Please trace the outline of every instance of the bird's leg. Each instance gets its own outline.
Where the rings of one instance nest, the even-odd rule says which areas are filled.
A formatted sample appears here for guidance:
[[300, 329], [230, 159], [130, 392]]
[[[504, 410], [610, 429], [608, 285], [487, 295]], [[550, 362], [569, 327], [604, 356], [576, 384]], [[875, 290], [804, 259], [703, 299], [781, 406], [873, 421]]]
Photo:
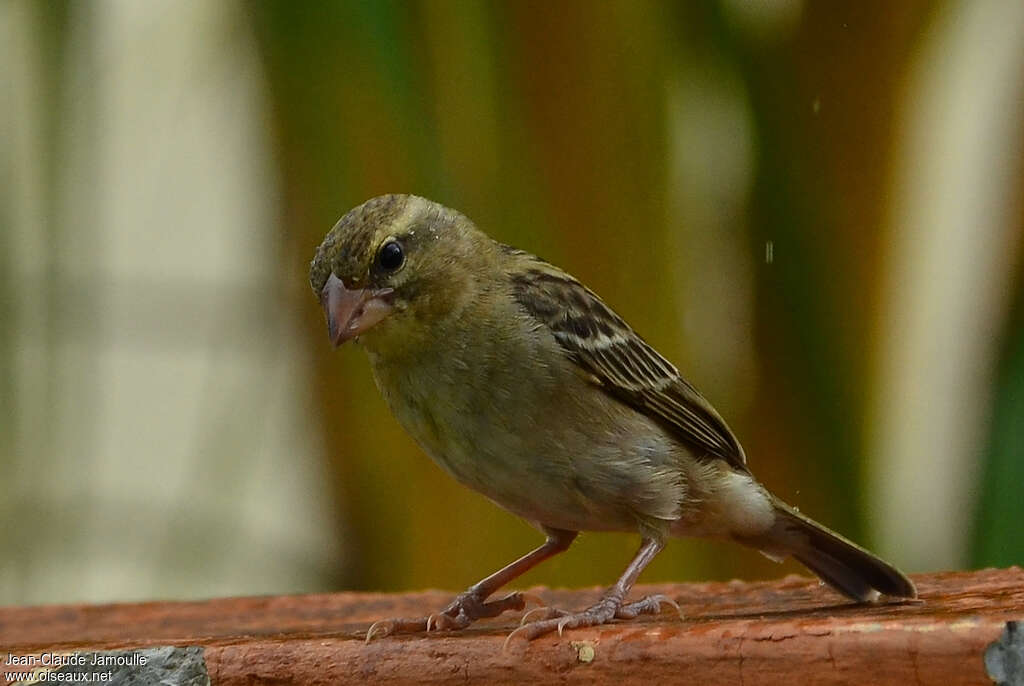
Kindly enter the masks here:
[[376, 622], [367, 630], [366, 640], [396, 633], [408, 633], [435, 630], [464, 628], [477, 619], [496, 616], [508, 610], [523, 610], [527, 596], [520, 592], [514, 592], [497, 600], [486, 602], [487, 598], [500, 588], [549, 558], [566, 550], [577, 536], [577, 532], [554, 529], [545, 529], [548, 538], [541, 546], [473, 585], [459, 595], [446, 607], [438, 613], [416, 619], [394, 618]]
[[658, 614], [663, 604], [679, 609], [674, 601], [664, 595], [653, 595], [625, 605], [624, 599], [645, 567], [664, 548], [664, 543], [655, 539], [645, 538], [637, 554], [616, 583], [610, 587], [599, 601], [589, 608], [580, 612], [572, 613], [554, 609], [537, 609], [545, 614], [545, 618], [521, 626], [509, 635], [506, 644], [514, 637], [520, 637], [531, 640], [556, 630], [561, 634], [564, 629], [600, 625], [608, 622], [613, 619], [631, 619], [643, 614]]

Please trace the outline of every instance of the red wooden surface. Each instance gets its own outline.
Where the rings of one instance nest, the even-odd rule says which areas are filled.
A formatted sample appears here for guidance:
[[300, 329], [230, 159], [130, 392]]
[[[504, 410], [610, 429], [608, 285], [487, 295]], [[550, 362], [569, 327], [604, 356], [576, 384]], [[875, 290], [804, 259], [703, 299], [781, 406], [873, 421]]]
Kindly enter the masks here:
[[[496, 684], [564, 682], [609, 683], [633, 682], [750, 685], [757, 684], [989, 684], [981, 658], [986, 645], [998, 638], [1007, 620], [1024, 619], [1024, 570], [1014, 569], [915, 575], [921, 601], [870, 606], [850, 605], [815, 581], [792, 576], [776, 582], [661, 585], [637, 587], [633, 594], [664, 593], [680, 602], [685, 619], [671, 613], [545, 637], [528, 644], [516, 641], [503, 651], [504, 637], [519, 623], [519, 612], [481, 622], [466, 630], [362, 641], [368, 624], [385, 616], [419, 616], [442, 607], [453, 594], [436, 591], [396, 595], [355, 593], [223, 599], [186, 602], [0, 608], [0, 657], [58, 651], [125, 649], [166, 645], [202, 645], [212, 684], [254, 684], [445, 683], [449, 681]], [[534, 589], [546, 602], [561, 607], [584, 607], [599, 596], [600, 588], [575, 591]]]

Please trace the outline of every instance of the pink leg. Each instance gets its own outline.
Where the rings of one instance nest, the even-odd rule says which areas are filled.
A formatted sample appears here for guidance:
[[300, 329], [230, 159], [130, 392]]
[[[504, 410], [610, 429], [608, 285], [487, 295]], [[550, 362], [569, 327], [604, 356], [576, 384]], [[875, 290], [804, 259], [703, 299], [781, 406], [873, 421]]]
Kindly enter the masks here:
[[546, 609], [544, 619], [524, 625], [510, 634], [506, 642], [517, 636], [530, 640], [557, 630], [560, 635], [564, 628], [574, 628], [604, 624], [613, 619], [631, 619], [643, 614], [658, 614], [663, 604], [679, 609], [675, 602], [663, 595], [649, 596], [635, 602], [624, 604], [624, 599], [643, 570], [664, 547], [664, 543], [653, 539], [644, 539], [637, 554], [619, 579], [596, 604], [581, 612], [571, 613], [555, 609]]
[[567, 549], [579, 533], [554, 529], [544, 529], [548, 536], [544, 544], [498, 571], [478, 582], [459, 595], [446, 607], [438, 613], [426, 617], [409, 619], [395, 618], [378, 621], [369, 628], [366, 639], [398, 633], [409, 633], [445, 629], [462, 629], [477, 619], [496, 616], [508, 610], [523, 610], [526, 598], [521, 592], [515, 592], [497, 600], [485, 602], [490, 595], [545, 560]]

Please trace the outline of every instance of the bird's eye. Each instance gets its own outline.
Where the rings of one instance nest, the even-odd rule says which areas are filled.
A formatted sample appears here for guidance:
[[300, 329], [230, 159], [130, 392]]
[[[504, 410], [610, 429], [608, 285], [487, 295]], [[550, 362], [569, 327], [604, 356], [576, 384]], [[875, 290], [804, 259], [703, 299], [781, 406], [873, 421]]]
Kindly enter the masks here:
[[395, 271], [404, 263], [404, 254], [401, 244], [394, 240], [390, 240], [381, 247], [378, 257], [378, 261], [381, 267], [387, 271]]

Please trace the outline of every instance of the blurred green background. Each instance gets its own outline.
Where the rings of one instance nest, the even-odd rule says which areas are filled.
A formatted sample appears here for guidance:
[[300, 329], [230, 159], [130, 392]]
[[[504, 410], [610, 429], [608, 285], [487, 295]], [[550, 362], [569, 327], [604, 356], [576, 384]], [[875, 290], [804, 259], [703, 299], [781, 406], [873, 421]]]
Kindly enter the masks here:
[[[9, 0], [0, 6], [0, 363], [0, 604], [363, 589], [463, 588], [540, 543], [538, 532], [453, 481], [425, 457], [388, 414], [357, 346], [332, 351], [306, 272], [315, 247], [341, 214], [370, 197], [391, 191], [420, 194], [460, 210], [490, 234], [558, 263], [592, 287], [704, 392], [740, 436], [755, 474], [781, 497], [911, 572], [1024, 562], [1024, 269], [1024, 5], [1014, 0], [584, 2], [435, 0], [307, 3], [96, 0], [82, 3]], [[643, 580], [769, 578], [801, 570], [732, 545], [679, 540], [654, 561]], [[572, 550], [525, 576], [520, 585], [603, 585], [615, 580], [636, 548], [635, 536], [585, 533]]]

